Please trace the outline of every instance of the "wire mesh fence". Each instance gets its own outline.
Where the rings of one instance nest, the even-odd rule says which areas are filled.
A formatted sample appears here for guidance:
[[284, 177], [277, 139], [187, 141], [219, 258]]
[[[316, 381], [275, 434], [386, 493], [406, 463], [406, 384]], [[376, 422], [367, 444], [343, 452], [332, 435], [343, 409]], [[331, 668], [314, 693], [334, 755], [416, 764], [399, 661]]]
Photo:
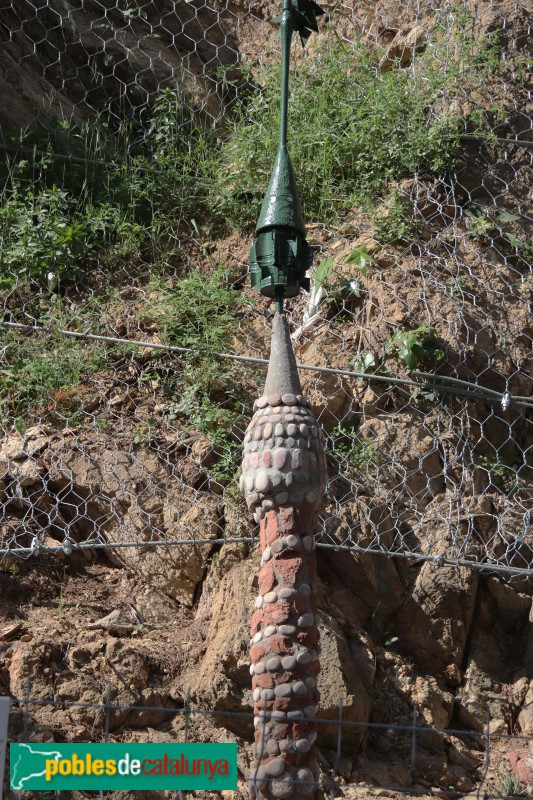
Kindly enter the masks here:
[[[1, 67], [0, 152], [0, 575], [26, 587], [26, 570], [100, 565], [99, 554], [186, 607], [194, 606], [226, 548], [242, 559], [258, 534], [237, 487], [244, 433], [265, 379], [273, 308], [248, 287], [248, 251], [276, 146], [279, 63], [274, 3], [104, 0], [15, 0], [0, 4]], [[386, 759], [388, 738], [421, 777], [434, 767], [420, 749], [438, 727], [447, 757], [479, 771], [471, 784], [490, 797], [503, 792], [496, 773], [503, 753], [530, 744], [527, 604], [533, 581], [532, 468], [532, 223], [533, 127], [530, 14], [526, 3], [379, 2], [326, 4], [320, 34], [303, 49], [293, 43], [289, 144], [314, 256], [310, 292], [285, 303], [304, 388], [326, 432], [329, 481], [317, 536], [322, 562], [340, 572], [335, 556], [359, 558], [361, 584], [380, 586], [366, 629], [397, 608], [386, 593], [409, 593], [420, 575], [435, 585], [464, 574], [466, 607], [480, 571], [502, 616], [508, 666], [519, 651], [526, 669], [518, 678], [493, 658], [505, 680], [484, 686], [483, 721], [476, 709], [435, 726], [413, 689], [401, 718], [384, 711], [395, 677], [385, 678], [372, 713], [323, 720], [334, 757], [325, 766], [323, 788], [332, 795], [351, 774], [332, 778], [336, 753], [368, 743]], [[117, 718], [156, 711], [186, 722], [207, 716], [209, 704], [165, 706], [106, 696], [106, 685], [86, 703], [73, 703], [66, 670], [53, 691], [19, 697], [20, 737], [49, 725], [37, 709], [70, 709], [52, 735], [73, 740], [76, 727], [112, 737]], [[445, 703], [468, 706], [478, 663], [465, 655], [466, 678], [452, 674]], [[401, 795], [423, 795], [427, 788], [403, 777], [366, 779], [361, 791], [374, 784]], [[231, 714], [249, 713], [216, 707], [208, 714], [226, 728]], [[507, 691], [486, 731], [484, 710]], [[51, 683], [62, 657], [41, 662]], [[380, 676], [375, 655], [370, 655], [369, 676]], [[11, 634], [1, 630], [0, 647], [9, 650]], [[461, 744], [468, 736], [477, 743], [467, 754]], [[387, 628], [373, 639], [394, 642]], [[362, 736], [345, 737], [358, 724]]]
[[[526, 754], [533, 737], [516, 733], [511, 734], [492, 731], [489, 713], [483, 731], [478, 732], [447, 728], [439, 729], [427, 725], [415, 706], [410, 722], [406, 724], [388, 724], [342, 720], [342, 702], [339, 702], [338, 715], [334, 718], [315, 719], [320, 730], [325, 725], [335, 730], [337, 747], [322, 758], [320, 780], [314, 784], [323, 796], [334, 797], [343, 796], [347, 788], [346, 763], [349, 759], [343, 736], [350, 729], [359, 729], [366, 736], [383, 734], [403, 743], [405, 774], [409, 778], [403, 783], [389, 786], [377, 785], [365, 772], [364, 768], [356, 769], [358, 789], [370, 796], [375, 792], [389, 791], [390, 796], [421, 797], [441, 796], [442, 791], [425, 783], [416, 759], [428, 757], [423, 743], [436, 739], [474, 746], [476, 754], [476, 770], [479, 780], [475, 795], [448, 786], [453, 797], [476, 796], [488, 800], [505, 797], [514, 800], [515, 796], [525, 796], [518, 792], [520, 781], [515, 777], [517, 794], [507, 787], [504, 795], [503, 774], [512, 777], [512, 772], [504, 767], [505, 759], [502, 748], [522, 748]], [[134, 719], [158, 714], [166, 723], [172, 722], [172, 736], [166, 735], [166, 743], [196, 741], [197, 721], [209, 720], [216, 729], [210, 740], [217, 741], [216, 727], [247, 728], [254, 722], [254, 715], [248, 712], [222, 711], [215, 708], [201, 708], [190, 702], [190, 692], [175, 707], [142, 705], [123, 705], [111, 701], [114, 687], [109, 685], [106, 699], [100, 703], [71, 702], [32, 697], [32, 685], [29, 681], [23, 698], [12, 697], [11, 728], [24, 731], [23, 742], [74, 742], [81, 741], [56, 730], [53, 739], [54, 725], [39, 723], [41, 712], [48, 710], [93, 718], [93, 741], [133, 742], [137, 739], [117, 727], [117, 719], [129, 717], [130, 725], [135, 725]], [[241, 746], [238, 765], [239, 791], [247, 794], [246, 782], [250, 768], [249, 755]], [[178, 797], [179, 791], [155, 791], [153, 796]], [[266, 712], [263, 720], [256, 724], [265, 724], [270, 716]], [[242, 739], [237, 735], [236, 740], [242, 745]]]
[[[252, 298], [246, 279], [247, 246], [274, 149], [278, 58], [270, 7], [184, 2], [23, 2], [1, 8], [4, 88], [17, 87], [2, 119], [2, 418], [2, 554], [20, 555], [78, 548], [155, 547], [174, 543], [246, 540], [254, 536], [233, 483], [251, 398], [260, 391], [269, 342], [270, 310], [264, 299]], [[291, 147], [315, 255], [311, 294], [289, 307], [305, 387], [328, 434], [330, 482], [320, 533], [321, 545], [491, 569], [524, 578], [531, 570], [531, 211], [527, 187], [531, 171], [532, 125], [528, 78], [530, 51], [526, 6], [515, 3], [505, 12], [475, 10], [467, 3], [438, 6], [431, 3], [377, 4], [373, 11], [342, 4], [329, 8], [321, 34], [304, 52], [296, 49], [291, 105]]]

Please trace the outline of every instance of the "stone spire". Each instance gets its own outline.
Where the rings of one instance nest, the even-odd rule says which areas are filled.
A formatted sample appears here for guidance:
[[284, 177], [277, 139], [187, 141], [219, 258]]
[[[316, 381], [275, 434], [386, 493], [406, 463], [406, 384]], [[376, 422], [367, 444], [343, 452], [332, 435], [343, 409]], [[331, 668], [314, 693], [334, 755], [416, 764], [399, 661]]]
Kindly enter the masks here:
[[260, 800], [317, 798], [319, 771], [317, 758], [315, 717], [319, 699], [316, 681], [320, 669], [316, 604], [316, 564], [314, 530], [326, 482], [326, 463], [323, 448], [323, 435], [307, 399], [303, 397], [286, 317], [277, 313], [274, 321], [269, 368], [264, 393], [254, 404], [254, 415], [245, 435], [241, 485], [249, 508], [260, 525], [261, 565], [259, 576], [259, 591], [251, 624], [250, 656], [254, 706], [255, 768], [249, 779], [250, 795]]

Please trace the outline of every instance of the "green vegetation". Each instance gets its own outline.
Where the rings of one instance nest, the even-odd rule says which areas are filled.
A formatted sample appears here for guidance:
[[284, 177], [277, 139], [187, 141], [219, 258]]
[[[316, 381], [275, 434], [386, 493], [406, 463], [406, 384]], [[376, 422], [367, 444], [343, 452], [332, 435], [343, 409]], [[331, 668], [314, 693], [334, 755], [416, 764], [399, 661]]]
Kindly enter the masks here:
[[[431, 174], [441, 173], [453, 166], [457, 153], [456, 127], [453, 118], [438, 119], [429, 109], [444, 78], [429, 59], [423, 59], [418, 73], [396, 67], [383, 73], [380, 69], [378, 57], [340, 42], [322, 46], [298, 65], [298, 75], [291, 85], [289, 135], [291, 155], [305, 212], [308, 218], [330, 221], [356, 204], [369, 207], [374, 198], [384, 190], [389, 182], [419, 172]], [[239, 105], [236, 130], [223, 148], [230, 174], [220, 173], [214, 196], [214, 208], [236, 226], [253, 222], [269, 177], [269, 172], [277, 146], [279, 90], [279, 68], [267, 68], [260, 78], [265, 90]]]
[[420, 326], [410, 331], [398, 331], [386, 344], [387, 351], [398, 346], [398, 356], [410, 370], [415, 369], [423, 361], [428, 358], [437, 361], [441, 360], [445, 355], [439, 344], [434, 327], [425, 325], [426, 326]]
[[336, 461], [341, 463], [343, 472], [348, 476], [352, 471], [356, 473], [375, 474], [377, 469], [381, 462], [380, 456], [377, 451], [376, 444], [371, 437], [361, 435], [358, 431], [358, 421], [348, 420], [342, 422], [332, 430], [328, 443], [331, 449], [331, 455]]

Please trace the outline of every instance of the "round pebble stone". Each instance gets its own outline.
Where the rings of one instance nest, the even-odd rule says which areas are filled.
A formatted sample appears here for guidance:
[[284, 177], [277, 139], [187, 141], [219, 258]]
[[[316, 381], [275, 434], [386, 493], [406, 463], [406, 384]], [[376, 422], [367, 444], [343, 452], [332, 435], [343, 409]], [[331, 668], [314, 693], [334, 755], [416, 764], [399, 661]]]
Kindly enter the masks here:
[[296, 626], [283, 624], [278, 627], [278, 632], [283, 635], [294, 635], [296, 632]]
[[278, 630], [276, 626], [271, 625], [267, 626], [266, 626], [263, 632], [264, 637], [266, 638], [271, 636], [275, 634]]
[[275, 508], [275, 504], [273, 500], [269, 498], [262, 500], [262, 507], [266, 512]]
[[306, 552], [309, 552], [313, 550], [314, 540], [312, 536], [305, 536], [302, 540], [303, 547]]
[[299, 430], [301, 435], [305, 438], [307, 438], [309, 434], [309, 430], [308, 426], [304, 423], [299, 424]]
[[316, 426], [314, 425], [312, 426], [311, 426], [310, 430], [312, 437], [316, 439], [318, 436], [318, 430]]
[[311, 746], [316, 741], [317, 737], [317, 732], [316, 730], [310, 732], [309, 737], [308, 736]]
[[277, 593], [272, 591], [266, 593], [263, 598], [264, 603], [269, 604], [275, 603], [277, 601], [278, 597]]
[[271, 718], [274, 720], [282, 721], [286, 720], [287, 716], [284, 711], [277, 710], [273, 710], [271, 713]]
[[281, 407], [279, 406], [275, 407], [271, 410], [275, 413], [274, 414], [279, 414], [281, 419]]
[[303, 498], [303, 493], [299, 492], [292, 492], [291, 495], [291, 500], [294, 504], [298, 504], [302, 502]]
[[294, 750], [294, 744], [293, 740], [289, 739], [283, 739], [279, 741], [280, 750], [282, 753], [285, 752], [293, 752]]
[[303, 712], [300, 710], [295, 710], [291, 711], [287, 711], [287, 718], [291, 720], [298, 720], [303, 718], [304, 716]]
[[295, 448], [297, 443], [294, 437], [288, 437], [286, 440], [286, 446], [290, 449], [291, 449]]
[[278, 413], [274, 413], [276, 414], [271, 414], [268, 418], [268, 422], [274, 425], [279, 422], [282, 421], [282, 415]]
[[245, 488], [245, 479], [244, 475], [241, 475], [239, 479], [239, 488], [241, 492], [244, 492]]
[[313, 503], [317, 500], [316, 495], [314, 492], [308, 492], [306, 495], [306, 501], [309, 503]]
[[267, 472], [263, 470], [258, 470], [255, 480], [255, 487], [258, 492], [263, 492], [267, 491], [270, 487], [270, 480], [269, 476]]
[[[278, 671], [281, 665], [281, 661], [279, 657], [275, 656], [270, 658], [266, 661], [266, 668], [269, 671]], [[256, 672], [257, 670], [257, 665], [256, 666]]]
[[281, 659], [281, 664], [284, 670], [289, 671], [293, 670], [295, 667], [297, 662], [295, 657], [291, 655], [287, 655]]
[[266, 669], [265, 664], [264, 662], [260, 661], [256, 663], [254, 667], [254, 671], [256, 675], [260, 675], [264, 673]]
[[256, 443], [257, 442], [262, 438], [262, 428], [259, 426], [254, 429], [253, 434], [253, 439]]
[[279, 406], [281, 402], [281, 395], [278, 393], [272, 393], [274, 394], [270, 394], [267, 398], [268, 405], [272, 407], [277, 406]]
[[311, 654], [307, 651], [303, 651], [299, 653], [298, 653], [296, 657], [297, 663], [301, 665], [304, 665], [311, 662], [312, 658], [311, 659]]
[[262, 689], [264, 690], [260, 690], [260, 695], [262, 700], [267, 701], [273, 700], [275, 696], [274, 691], [273, 689]]
[[278, 592], [278, 596], [280, 599], [287, 600], [291, 599], [294, 595], [295, 594], [295, 590], [291, 587], [282, 587]]
[[297, 400], [296, 396], [291, 393], [287, 393], [283, 395], [282, 396], [281, 400], [284, 405], [286, 405], [291, 406], [296, 404]]
[[304, 739], [298, 739], [295, 743], [295, 749], [301, 753], [305, 753], [309, 751], [311, 747], [311, 743], [308, 739], [302, 738]]
[[287, 455], [287, 449], [278, 449], [274, 451], [273, 456], [274, 468], [281, 470], [285, 466]]
[[261, 697], [261, 689], [257, 688], [253, 690], [253, 699], [255, 702], [259, 700]]
[[[306, 768], [300, 768], [297, 773], [296, 790], [298, 794], [307, 795], [314, 791], [314, 777], [312, 771]], [[268, 764], [266, 768], [268, 770]]]
[[260, 609], [262, 607], [263, 603], [263, 597], [260, 596], [256, 598], [255, 603], [255, 607], [256, 609]]
[[314, 678], [312, 677], [308, 677], [305, 681], [306, 686], [311, 689], [315, 688], [316, 684], [316, 682]]
[[257, 408], [261, 409], [265, 408], [268, 404], [268, 400], [266, 396], [262, 396], [262, 397], [256, 400], [256, 402]]
[[270, 478], [273, 489], [274, 488], [279, 487], [283, 480], [283, 475], [278, 472], [274, 472], [276, 473], [271, 474]]
[[291, 776], [286, 776], [273, 780], [270, 783], [270, 792], [274, 798], [281, 800], [288, 798], [293, 795], [293, 782]]
[[264, 467], [269, 468], [272, 466], [272, 451], [270, 450], [264, 450], [262, 454], [262, 461]]
[[292, 472], [288, 472], [285, 476], [285, 483], [286, 487], [290, 487], [293, 484], [294, 480], [294, 476]]
[[300, 538], [295, 534], [291, 534], [284, 538], [285, 539], [287, 546], [292, 549], [299, 549], [300, 542]]
[[263, 552], [262, 556], [262, 560], [263, 562], [267, 562], [271, 557], [271, 552], [270, 548], [267, 547]]
[[288, 498], [288, 492], [280, 492], [274, 498], [277, 504], [281, 505], [287, 502]]
[[273, 428], [271, 423], [267, 423], [264, 427], [263, 430], [263, 439], [268, 439], [271, 437]]
[[253, 514], [253, 518], [256, 523], [259, 524], [261, 519], [257, 512], [254, 512]]
[[317, 706], [315, 705], [309, 705], [304, 708], [304, 714], [305, 718], [310, 718], [314, 717], [317, 711]]
[[245, 476], [245, 487], [247, 492], [252, 492], [254, 488], [254, 476], [253, 474], [249, 474]]
[[307, 402], [306, 398], [303, 395], [299, 394], [296, 397], [296, 402], [301, 406], [305, 407], [307, 406]]
[[[266, 512], [264, 511], [266, 510], [261, 507], [258, 507], [256, 513], [258, 517], [260, 521], [261, 520], [264, 518]], [[270, 557], [270, 553], [268, 557], [269, 559]]]
[[244, 441], [246, 444], [249, 443], [252, 438], [252, 433], [249, 431], [245, 434]]
[[275, 441], [276, 447], [283, 447], [285, 444], [285, 440], [282, 435], [278, 435], [276, 432], [276, 436], [278, 437]]
[[274, 435], [277, 437], [283, 437], [285, 432], [285, 430], [283, 425], [281, 422], [276, 424], [274, 431]]
[[275, 740], [270, 739], [266, 744], [265, 748], [268, 755], [274, 756], [280, 754], [280, 748], [278, 742]]
[[313, 613], [305, 613], [298, 618], [298, 628], [307, 628], [313, 626], [315, 619]]
[[266, 770], [264, 765], [259, 765], [250, 776], [248, 782], [251, 792], [252, 798], [255, 794], [255, 789], [262, 789], [266, 786], [267, 782], [267, 777]]
[[297, 695], [302, 695], [307, 694], [307, 688], [304, 682], [302, 681], [297, 681], [292, 684], [292, 691]]
[[289, 423], [287, 426], [287, 432], [288, 436], [292, 437], [296, 436], [299, 431], [299, 429], [297, 425], [293, 423]]
[[255, 667], [252, 663], [249, 668], [250, 675], [252, 675], [252, 677], [255, 673]]
[[303, 583], [298, 587], [298, 591], [301, 596], [306, 597], [310, 596], [311, 592], [311, 588], [309, 584]]
[[311, 659], [312, 661], [316, 661], [319, 659], [319, 655], [316, 649], [312, 649], [310, 652]]
[[276, 539], [271, 545], [271, 551], [272, 553], [277, 554], [281, 552], [284, 548], [285, 547], [285, 543], [283, 539]]
[[291, 684], [287, 683], [277, 685], [274, 691], [276, 697], [286, 697], [290, 696], [291, 692]]
[[292, 410], [289, 408], [285, 408], [284, 411], [288, 412], [286, 413], [284, 418], [285, 422], [290, 423], [291, 423], [295, 421], [295, 415], [292, 413], [288, 413]]

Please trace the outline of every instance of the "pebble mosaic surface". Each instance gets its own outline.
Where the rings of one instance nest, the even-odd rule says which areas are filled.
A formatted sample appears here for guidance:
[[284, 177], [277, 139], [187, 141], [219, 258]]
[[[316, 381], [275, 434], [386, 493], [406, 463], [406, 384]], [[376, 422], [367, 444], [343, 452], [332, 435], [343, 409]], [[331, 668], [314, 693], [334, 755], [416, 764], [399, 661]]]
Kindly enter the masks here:
[[259, 398], [254, 405], [255, 414], [246, 433], [241, 487], [260, 527], [262, 558], [259, 580], [259, 591], [252, 620], [250, 647], [254, 713], [256, 767], [249, 780], [250, 797], [291, 800], [316, 797], [319, 773], [317, 757], [315, 716], [319, 699], [316, 681], [320, 669], [316, 604], [316, 566], [314, 530], [326, 480], [326, 466], [323, 448], [323, 437], [307, 400], [301, 395], [271, 395]]
[[309, 402], [303, 395], [285, 394], [273, 394], [259, 398], [254, 404], [254, 415], [244, 437], [244, 454], [240, 487], [245, 495], [249, 509], [254, 513], [254, 519], [258, 522], [263, 519], [267, 511], [304, 502], [315, 507], [319, 507], [326, 480], [326, 464], [323, 449], [323, 434], [311, 410]]

